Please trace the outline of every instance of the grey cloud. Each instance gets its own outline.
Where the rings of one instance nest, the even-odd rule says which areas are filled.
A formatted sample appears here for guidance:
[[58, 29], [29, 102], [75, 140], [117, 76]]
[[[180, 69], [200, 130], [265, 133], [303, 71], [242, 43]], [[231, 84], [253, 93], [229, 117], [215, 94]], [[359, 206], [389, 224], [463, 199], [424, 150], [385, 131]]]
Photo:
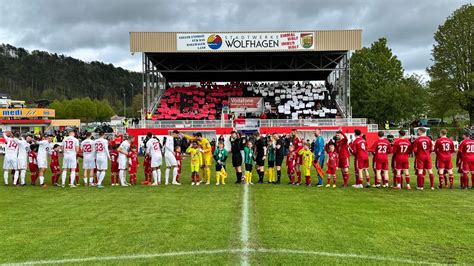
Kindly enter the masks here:
[[273, 0], [265, 1], [243, 0], [214, 1], [208, 0], [180, 1], [127, 0], [60, 0], [16, 1], [0, 0], [0, 36], [7, 38], [0, 41], [32, 49], [45, 49], [52, 52], [71, 54], [81, 57], [81, 50], [97, 50], [97, 59], [129, 67], [135, 61], [135, 70], [140, 69], [139, 58], [130, 56], [128, 31], [191, 31], [270, 30], [323, 29], [363, 28], [363, 44], [368, 45], [381, 37], [387, 37], [390, 45], [402, 61], [407, 72], [418, 72], [426, 68], [430, 63], [430, 51], [433, 41], [433, 34], [450, 13], [469, 1], [457, 0], [428, 0], [410, 1], [368, 0], [312, 1], [308, 0], [294, 1]]

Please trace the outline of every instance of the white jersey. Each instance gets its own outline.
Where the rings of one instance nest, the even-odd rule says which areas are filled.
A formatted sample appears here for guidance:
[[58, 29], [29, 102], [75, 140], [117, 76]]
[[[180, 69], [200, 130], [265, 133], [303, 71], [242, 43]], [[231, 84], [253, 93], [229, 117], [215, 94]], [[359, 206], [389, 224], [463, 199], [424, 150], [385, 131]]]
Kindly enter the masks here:
[[164, 149], [165, 155], [171, 154], [174, 155], [174, 138], [171, 136], [169, 136], [164, 143]]
[[96, 158], [110, 158], [110, 156], [108, 146], [109, 144], [107, 140], [103, 138], [98, 138], [100, 139], [95, 140], [95, 150]]
[[85, 140], [81, 142], [80, 146], [82, 151], [84, 161], [93, 160], [95, 159], [95, 141], [91, 139], [85, 139]]
[[146, 152], [149, 154], [153, 157], [160, 156], [161, 158], [162, 154], [162, 153], [159, 140], [155, 138], [150, 138], [146, 144], [147, 148]]
[[11, 158], [15, 158], [16, 160], [18, 153], [18, 149], [19, 147], [18, 142], [19, 140], [15, 138], [11, 138], [5, 135], [4, 133], [3, 137], [4, 137], [6, 141], [5, 152], [5, 157]]
[[18, 141], [18, 159], [27, 160], [28, 154], [30, 151], [30, 145], [26, 140], [22, 139]]
[[130, 143], [126, 140], [120, 144], [119, 149], [123, 150], [119, 154], [119, 160], [127, 160], [128, 158], [128, 156], [122, 153], [122, 152], [126, 152], [128, 155], [128, 153], [130, 149]]
[[69, 136], [63, 139], [62, 145], [64, 156], [76, 157], [77, 153], [75, 148], [79, 147], [79, 142], [76, 138], [72, 136]]
[[38, 152], [37, 157], [40, 158], [47, 158], [47, 157], [50, 152], [50, 144], [48, 140], [41, 140], [43, 141], [39, 141], [35, 144], [38, 144]]

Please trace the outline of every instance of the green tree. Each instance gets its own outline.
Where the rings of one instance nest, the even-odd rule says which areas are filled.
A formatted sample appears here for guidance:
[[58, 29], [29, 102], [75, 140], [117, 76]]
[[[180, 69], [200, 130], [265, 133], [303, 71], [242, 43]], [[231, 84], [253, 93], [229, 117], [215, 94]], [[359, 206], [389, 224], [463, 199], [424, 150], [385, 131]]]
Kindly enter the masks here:
[[115, 114], [110, 104], [107, 100], [103, 100], [101, 101], [95, 100], [94, 102], [96, 106], [97, 111], [97, 115], [96, 120], [97, 121], [101, 122], [110, 121], [110, 118]]
[[406, 86], [403, 86], [403, 71], [402, 64], [387, 45], [387, 39], [381, 38], [369, 47], [365, 47], [352, 55], [351, 62], [351, 99], [353, 108], [354, 116], [365, 117], [375, 120], [379, 125], [383, 124], [387, 121], [398, 122], [409, 117], [408, 112], [405, 111], [408, 107], [408, 101], [411, 97], [407, 92]]
[[142, 95], [141, 93], [134, 96], [132, 102], [132, 113], [129, 115], [132, 117], [140, 118], [141, 117], [141, 113], [143, 102], [143, 93]]
[[[434, 65], [427, 69], [432, 81], [430, 88], [431, 93], [436, 96], [445, 95], [442, 99], [444, 106], [451, 105], [458, 105], [469, 113], [470, 125], [474, 124], [474, 97], [473, 82], [474, 78], [473, 69], [473, 55], [474, 16], [474, 7], [470, 4], [466, 4], [452, 13], [443, 24], [439, 26], [437, 31], [434, 36], [435, 44], [432, 51]], [[434, 106], [434, 108], [444, 108], [441, 106]]]

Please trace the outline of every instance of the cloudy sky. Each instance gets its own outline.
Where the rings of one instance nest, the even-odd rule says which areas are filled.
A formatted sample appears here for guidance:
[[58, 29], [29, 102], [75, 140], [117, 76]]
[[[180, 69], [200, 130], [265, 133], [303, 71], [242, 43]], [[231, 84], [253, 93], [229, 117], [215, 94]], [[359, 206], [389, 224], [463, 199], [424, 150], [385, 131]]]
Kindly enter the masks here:
[[31, 50], [38, 49], [61, 53], [88, 61], [97, 60], [117, 65], [132, 70], [141, 71], [140, 55], [132, 56], [129, 52], [129, 31], [241, 31], [278, 30], [342, 29], [363, 28], [363, 45], [368, 45], [381, 37], [387, 37], [390, 45], [396, 55], [401, 59], [406, 72], [424, 74], [424, 69], [431, 64], [430, 51], [433, 44], [433, 34], [437, 28], [453, 11], [469, 1], [447, 0], [370, 0], [363, 1], [351, 0], [312, 0], [265, 1], [229, 0], [200, 0], [188, 1], [172, 0], [168, 1], [148, 0], [38, 0], [32, 1], [12, 0], [0, 0], [0, 43], [8, 43]]

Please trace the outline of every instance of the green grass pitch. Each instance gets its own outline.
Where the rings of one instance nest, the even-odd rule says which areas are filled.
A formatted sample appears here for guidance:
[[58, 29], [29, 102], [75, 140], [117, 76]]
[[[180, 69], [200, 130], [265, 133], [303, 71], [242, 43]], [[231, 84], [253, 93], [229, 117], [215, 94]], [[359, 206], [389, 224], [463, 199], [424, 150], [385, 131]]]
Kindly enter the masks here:
[[[182, 186], [162, 186], [110, 187], [110, 175], [105, 178], [106, 187], [102, 189], [82, 187], [77, 188], [0, 186], [0, 264], [12, 263], [97, 265], [110, 264], [132, 265], [167, 264], [336, 264], [415, 264], [423, 263], [460, 264], [474, 264], [473, 252], [474, 242], [474, 190], [454, 190], [397, 191], [390, 189], [355, 189], [303, 187], [288, 186], [285, 173], [282, 185], [256, 185], [247, 187], [234, 185], [235, 175], [228, 162], [227, 167], [229, 175], [226, 186], [190, 186], [189, 163], [187, 158], [183, 161]], [[139, 168], [138, 182], [143, 180], [143, 169]], [[457, 188], [459, 177], [457, 173], [455, 179]], [[412, 186], [416, 180], [412, 172]], [[49, 171], [45, 179], [50, 182]]]

